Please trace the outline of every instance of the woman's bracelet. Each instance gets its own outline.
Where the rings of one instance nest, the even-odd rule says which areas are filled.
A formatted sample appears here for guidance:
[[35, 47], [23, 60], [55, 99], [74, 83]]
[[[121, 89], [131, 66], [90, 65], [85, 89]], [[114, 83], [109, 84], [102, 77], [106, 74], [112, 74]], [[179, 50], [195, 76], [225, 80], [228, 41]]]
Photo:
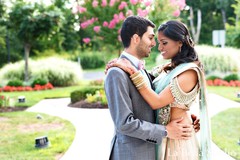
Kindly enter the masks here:
[[131, 79], [133, 83], [136, 87], [138, 90], [139, 90], [144, 87], [147, 87], [147, 84], [144, 78], [144, 77], [140, 71], [138, 71], [136, 72], [130, 76]]

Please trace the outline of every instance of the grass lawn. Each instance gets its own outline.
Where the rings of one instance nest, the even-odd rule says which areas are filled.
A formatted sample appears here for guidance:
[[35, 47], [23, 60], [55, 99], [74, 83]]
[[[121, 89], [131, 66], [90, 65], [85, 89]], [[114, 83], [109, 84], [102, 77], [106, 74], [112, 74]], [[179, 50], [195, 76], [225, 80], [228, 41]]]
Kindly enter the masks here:
[[210, 86], [207, 87], [208, 92], [217, 94], [218, 95], [222, 96], [228, 99], [230, 99], [237, 102], [240, 102], [240, 98], [237, 97], [237, 93], [239, 93], [240, 92], [240, 88], [238, 87], [232, 87], [218, 86], [216, 87]]
[[225, 152], [233, 157], [237, 160], [239, 160], [240, 158], [240, 146], [238, 143], [240, 140], [240, 133], [239, 135], [240, 127], [240, 118], [239, 116], [240, 112], [240, 108], [232, 108], [218, 114], [211, 119], [212, 133], [213, 141]]
[[[238, 160], [240, 159], [240, 145], [238, 145], [238, 141], [240, 141], [240, 133], [239, 135], [240, 127], [240, 118], [239, 116], [240, 112], [240, 108], [233, 108], [222, 112], [212, 117], [211, 121], [212, 137], [213, 141], [225, 152], [231, 156]], [[240, 100], [240, 98], [237, 98], [236, 93], [240, 92], [240, 88], [234, 87], [208, 87], [208, 92], [217, 94], [226, 98], [230, 99], [234, 101], [240, 102]]]
[[[41, 113], [42, 119], [37, 119], [36, 117], [37, 113], [33, 113], [24, 111], [26, 112], [18, 112], [0, 113], [0, 159], [3, 160], [48, 160], [52, 160], [59, 159], [66, 151], [71, 144], [74, 138], [75, 133], [75, 129], [73, 125], [69, 122], [60, 118], [46, 115]], [[47, 136], [50, 143], [49, 147], [41, 149], [35, 148], [35, 138], [42, 136]]]

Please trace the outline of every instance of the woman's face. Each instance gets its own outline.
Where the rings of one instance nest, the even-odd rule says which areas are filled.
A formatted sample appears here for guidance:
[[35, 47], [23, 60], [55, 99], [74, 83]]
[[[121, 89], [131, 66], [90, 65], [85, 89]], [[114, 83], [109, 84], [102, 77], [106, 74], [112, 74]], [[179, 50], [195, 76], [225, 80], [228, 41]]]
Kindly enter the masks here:
[[162, 32], [159, 32], [158, 35], [158, 42], [159, 44], [158, 49], [161, 53], [164, 59], [172, 59], [177, 54], [178, 54], [182, 45], [182, 42], [180, 41], [175, 41], [165, 36], [164, 35]]

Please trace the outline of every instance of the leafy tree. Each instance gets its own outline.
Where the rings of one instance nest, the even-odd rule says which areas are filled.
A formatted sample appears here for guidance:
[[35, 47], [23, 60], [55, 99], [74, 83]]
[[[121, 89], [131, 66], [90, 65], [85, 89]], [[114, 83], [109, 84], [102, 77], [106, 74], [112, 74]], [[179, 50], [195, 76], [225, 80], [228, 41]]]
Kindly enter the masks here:
[[[188, 24], [192, 34], [195, 42], [202, 44], [212, 44], [212, 32], [213, 30], [217, 30], [224, 29], [223, 16], [221, 9], [223, 7], [226, 15], [226, 17], [230, 17], [233, 15], [233, 11], [230, 7], [230, 5], [234, 3], [233, 0], [210, 0], [206, 1], [202, 0], [186, 0], [186, 3], [189, 9], [182, 12], [181, 16], [186, 24]], [[227, 22], [227, 23], [231, 23], [229, 19], [225, 18]], [[226, 4], [227, 6], [223, 6], [224, 3], [224, 5]]]
[[49, 36], [48, 37], [58, 30], [60, 22], [61, 22], [61, 13], [58, 9], [53, 6], [49, 6], [47, 7], [42, 4], [33, 3], [35, 4], [33, 4], [21, 2], [16, 2], [11, 10], [9, 14], [9, 27], [11, 30], [16, 32], [18, 38], [22, 43], [24, 47], [25, 63], [25, 81], [28, 81], [28, 61], [29, 55], [31, 48], [38, 40], [39, 39], [45, 36]]
[[54, 5], [60, 9], [61, 9], [62, 12], [65, 19], [63, 24], [59, 31], [59, 35], [60, 33], [63, 38], [63, 40], [61, 43], [61, 48], [67, 51], [77, 50], [80, 44], [80, 38], [79, 26], [79, 22], [77, 18], [76, 20], [74, 13], [73, 15], [71, 9], [68, 8], [70, 7], [65, 7], [69, 4], [70, 4], [69, 0], [55, 0]]
[[7, 61], [6, 54], [6, 43], [5, 39], [6, 35], [5, 17], [6, 12], [5, 11], [5, 7], [4, 3], [1, 3], [0, 1], [0, 58], [1, 56], [0, 64], [0, 68], [4, 63], [4, 61]]
[[230, 19], [235, 22], [234, 23], [233, 25], [232, 25], [228, 23], [226, 26], [227, 34], [227, 45], [232, 46], [239, 48], [240, 48], [240, 19], [239, 21], [240, 13], [240, 0], [235, 0], [236, 3], [234, 4], [232, 4], [232, 8], [234, 9], [235, 17], [231, 17]]
[[161, 24], [165, 21], [172, 19], [176, 19], [179, 18], [181, 12], [184, 8], [186, 5], [185, 0], [165, 0], [155, 0], [153, 6], [154, 6], [152, 10], [149, 14], [149, 19], [151, 19], [156, 25], [160, 25]]
[[232, 4], [234, 4], [234, 0], [216, 0], [215, 4], [216, 4], [217, 11], [221, 13], [223, 28], [223, 29], [227, 29], [226, 28], [227, 21], [228, 22], [230, 21], [226, 18], [229, 16], [232, 16], [233, 15], [233, 11], [231, 7]]

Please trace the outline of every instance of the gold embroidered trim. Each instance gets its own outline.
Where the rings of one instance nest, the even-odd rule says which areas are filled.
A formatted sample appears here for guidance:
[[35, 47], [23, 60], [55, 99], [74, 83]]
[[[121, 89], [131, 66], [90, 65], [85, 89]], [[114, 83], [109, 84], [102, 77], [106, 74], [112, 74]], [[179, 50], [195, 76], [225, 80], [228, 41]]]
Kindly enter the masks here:
[[[190, 104], [195, 100], [199, 90], [199, 85], [197, 84], [193, 89], [193, 90], [187, 93], [185, 92], [181, 89], [177, 80], [177, 77], [173, 78], [170, 84], [170, 89], [175, 101], [173, 104], [173, 105], [182, 106], [185, 105], [187, 110], [188, 108], [189, 110]], [[181, 108], [183, 107], [179, 107]]]

